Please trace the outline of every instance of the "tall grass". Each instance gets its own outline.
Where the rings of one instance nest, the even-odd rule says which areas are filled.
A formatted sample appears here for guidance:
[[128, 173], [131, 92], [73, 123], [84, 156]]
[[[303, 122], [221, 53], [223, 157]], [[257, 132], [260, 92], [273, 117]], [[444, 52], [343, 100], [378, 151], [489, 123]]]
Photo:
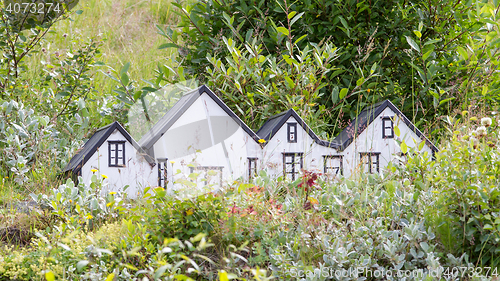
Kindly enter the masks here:
[[[101, 61], [114, 68], [119, 68], [127, 62], [131, 62], [130, 75], [135, 80], [148, 79], [154, 76], [154, 70], [157, 63], [170, 56], [173, 50], [167, 49], [159, 50], [158, 46], [164, 43], [164, 38], [157, 34], [155, 25], [159, 24], [163, 26], [176, 24], [177, 19], [172, 11], [170, 0], [147, 0], [139, 1], [127, 0], [123, 1], [115, 0], [90, 0], [80, 2], [73, 10], [83, 9], [82, 15], [73, 15], [71, 20], [60, 21], [52, 28], [55, 32], [47, 35], [42, 43], [48, 54], [68, 51], [81, 40], [95, 37], [103, 40]], [[95, 85], [101, 95], [106, 95], [110, 93], [114, 83], [103, 75], [99, 74], [95, 76]], [[40, 52], [30, 57], [27, 62], [32, 75], [37, 75], [38, 65], [48, 55]]]

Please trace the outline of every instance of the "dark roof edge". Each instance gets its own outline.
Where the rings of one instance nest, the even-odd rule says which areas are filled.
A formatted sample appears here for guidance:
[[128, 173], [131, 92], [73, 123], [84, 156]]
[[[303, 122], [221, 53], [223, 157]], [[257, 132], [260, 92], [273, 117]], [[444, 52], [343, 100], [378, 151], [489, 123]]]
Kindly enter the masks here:
[[[263, 138], [267, 142], [263, 145], [267, 145], [268, 142], [279, 130], [287, 121], [290, 117], [294, 117], [301, 126], [316, 143], [320, 145], [328, 147], [337, 149], [339, 145], [323, 140], [321, 140], [314, 132], [296, 112], [294, 109], [290, 109], [284, 113], [280, 113], [268, 119], [261, 128], [263, 128], [266, 124], [268, 122], [273, 119], [280, 117], [281, 119], [277, 125]], [[279, 116], [282, 115], [282, 117]]]
[[97, 150], [109, 137], [116, 129], [136, 148], [150, 165], [153, 168], [156, 164], [153, 158], [146, 154], [143, 150], [138, 144], [125, 129], [121, 126], [119, 122], [115, 121], [109, 125], [103, 127], [96, 131], [96, 133], [105, 129], [107, 130], [106, 132], [96, 143], [89, 151], [89, 152], [86, 156], [90, 157], [83, 157], [80, 163], [76, 165], [76, 167], [72, 169], [73, 173], [78, 174], [80, 173], [82, 168], [88, 160]]
[[150, 151], [153, 146], [170, 127], [185, 113], [185, 109], [189, 108], [204, 92], [225, 111], [244, 131], [251, 136], [254, 141], [258, 142], [259, 138], [238, 116], [213, 92], [205, 85], [203, 85], [198, 88], [190, 92], [185, 95], [194, 94], [188, 100], [177, 112], [168, 122], [165, 126], [159, 130], [149, 142], [143, 145], [143, 150]]
[[200, 96], [205, 92], [231, 117], [238, 125], [258, 143], [259, 139], [260, 139], [256, 133], [246, 125], [246, 123], [241, 120], [220, 98], [205, 85], [202, 85], [199, 89]]
[[[355, 129], [355, 134], [358, 135], [362, 133], [375, 119], [378, 116], [388, 107], [397, 115], [401, 117], [401, 119], [419, 138], [423, 139], [426, 143], [431, 149], [433, 153], [437, 152], [438, 150], [436, 146], [405, 116], [390, 100], [386, 100], [378, 104], [370, 106], [364, 110], [368, 111], [367, 124], [359, 131]], [[354, 140], [354, 136], [344, 141], [344, 143], [340, 144], [339, 149], [340, 152], [345, 150], [352, 142]], [[358, 128], [359, 124], [355, 124], [356, 128]]]

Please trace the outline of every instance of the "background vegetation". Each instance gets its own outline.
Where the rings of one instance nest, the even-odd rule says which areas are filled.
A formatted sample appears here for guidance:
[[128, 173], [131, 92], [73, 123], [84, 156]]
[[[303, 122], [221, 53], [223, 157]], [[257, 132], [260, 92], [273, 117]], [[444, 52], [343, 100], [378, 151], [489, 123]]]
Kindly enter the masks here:
[[[441, 268], [466, 267], [465, 275], [454, 276], [442, 271], [445, 280], [471, 280], [476, 273], [487, 279], [498, 274], [500, 242], [498, 119], [498, 1], [328, 1], [320, 2], [254, 1], [251, 6], [247, 1], [86, 1], [47, 22], [25, 21], [20, 29], [3, 6], [0, 30], [0, 206], [0, 280], [53, 280], [57, 279], [124, 280], [138, 279], [187, 280], [295, 278], [298, 270], [344, 269], [362, 267], [382, 270], [421, 269], [426, 273]], [[59, 174], [65, 164], [96, 128], [116, 120], [127, 123], [127, 116], [133, 105], [140, 105], [146, 118], [153, 92], [167, 85], [194, 79], [206, 84], [255, 130], [270, 116], [292, 107], [324, 138], [334, 137], [365, 105], [389, 98], [441, 147], [435, 159], [412, 150], [403, 165], [391, 166], [380, 175], [368, 175], [331, 181], [309, 170], [296, 182], [271, 181], [264, 171], [250, 183], [234, 182], [219, 193], [188, 199], [168, 195], [160, 188], [148, 188], [141, 199], [132, 202], [121, 194], [105, 193], [106, 178], [93, 177], [90, 187], [64, 180]], [[325, 280], [320, 276], [308, 276], [305, 280]]]

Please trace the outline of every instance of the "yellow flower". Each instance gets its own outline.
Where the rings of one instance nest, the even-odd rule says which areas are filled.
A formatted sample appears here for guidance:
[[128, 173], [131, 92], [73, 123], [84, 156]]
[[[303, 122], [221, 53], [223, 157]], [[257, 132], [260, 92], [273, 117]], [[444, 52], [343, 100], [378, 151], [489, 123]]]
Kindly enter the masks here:
[[371, 89], [367, 89], [367, 92], [370, 93], [371, 91]]
[[263, 139], [259, 139], [258, 142], [262, 144], [266, 142], [267, 141]]
[[72, 200], [70, 198], [69, 202], [72, 203]]
[[109, 192], [110, 195], [113, 195], [117, 193], [113, 191], [114, 192]]
[[91, 169], [92, 174], [93, 173], [95, 173], [99, 170], [95, 169]]
[[89, 214], [90, 215], [87, 215], [88, 220], [89, 219], [92, 219], [93, 217], [93, 216]]
[[449, 67], [453, 66], [453, 63], [451, 63], [448, 65]]
[[174, 164], [176, 162], [172, 160], [168, 162], [172, 163], [170, 164]]
[[104, 174], [100, 175], [105, 179], [106, 179], [108, 178], [109, 177]]
[[109, 206], [113, 205], [114, 202], [110, 202], [106, 204], [107, 207], [111, 207]]
[[186, 211], [186, 213], [188, 216], [193, 214], [195, 212], [191, 209], [190, 209]]
[[483, 192], [487, 193], [486, 192], [488, 191], [484, 188], [483, 187]]

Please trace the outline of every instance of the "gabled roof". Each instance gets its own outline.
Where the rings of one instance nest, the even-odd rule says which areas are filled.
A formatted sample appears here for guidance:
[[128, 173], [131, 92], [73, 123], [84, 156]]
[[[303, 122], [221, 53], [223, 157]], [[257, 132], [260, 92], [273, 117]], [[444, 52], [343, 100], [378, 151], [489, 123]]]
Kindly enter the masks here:
[[294, 117], [300, 125], [309, 135], [315, 142], [321, 145], [334, 148], [337, 148], [337, 145], [320, 139], [313, 131], [296, 112], [292, 109], [287, 111], [276, 115], [269, 118], [259, 130], [257, 134], [260, 138], [266, 140], [266, 144], [279, 130], [286, 122], [290, 117]]
[[116, 129], [142, 154], [145, 159], [151, 166], [155, 165], [154, 159], [145, 153], [137, 143], [123, 127], [116, 121], [108, 125], [97, 130], [92, 136], [70, 161], [67, 165], [63, 170], [63, 172], [71, 171], [75, 174], [79, 175], [82, 168], [88, 160], [97, 150], [109, 137]]
[[345, 150], [359, 134], [363, 132], [375, 119], [378, 116], [388, 107], [395, 113], [395, 115], [399, 116], [404, 123], [420, 138], [426, 142], [433, 152], [437, 152], [438, 150], [436, 146], [429, 140], [425, 136], [419, 129], [415, 127], [413, 123], [393, 104], [389, 100], [385, 100], [364, 109], [332, 142], [338, 145], [340, 151]]
[[151, 151], [153, 146], [162, 136], [202, 94], [205, 93], [211, 98], [247, 133], [258, 143], [259, 138], [224, 102], [212, 92], [207, 86], [203, 85], [197, 89], [193, 90], [182, 97], [139, 141], [140, 146], [147, 151]]

